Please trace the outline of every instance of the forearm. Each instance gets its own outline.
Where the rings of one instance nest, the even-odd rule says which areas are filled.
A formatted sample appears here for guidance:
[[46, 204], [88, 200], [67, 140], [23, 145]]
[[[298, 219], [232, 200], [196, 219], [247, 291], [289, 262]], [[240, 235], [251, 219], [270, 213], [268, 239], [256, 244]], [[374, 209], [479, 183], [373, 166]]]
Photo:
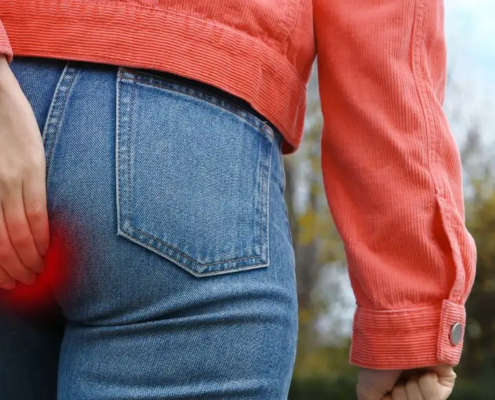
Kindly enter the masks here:
[[19, 87], [18, 83], [10, 67], [6, 56], [0, 53], [0, 94], [4, 93], [4, 92], [13, 90], [14, 89], [18, 89]]
[[403, 369], [443, 363], [454, 364], [459, 361], [463, 341], [452, 344], [449, 333], [455, 324], [465, 322], [464, 304], [474, 279], [475, 249], [472, 239], [465, 227], [460, 157], [442, 108], [445, 79], [445, 48], [442, 0], [380, 2], [338, 0], [330, 2], [315, 0], [320, 86], [325, 127], [322, 143], [322, 157], [325, 188], [334, 219], [345, 244], [351, 280], [358, 304], [354, 327], [352, 363], [370, 368]]
[[0, 22], [0, 91], [10, 87], [12, 83], [16, 81], [10, 68], [9, 63], [12, 59], [13, 53], [5, 30], [1, 21]]

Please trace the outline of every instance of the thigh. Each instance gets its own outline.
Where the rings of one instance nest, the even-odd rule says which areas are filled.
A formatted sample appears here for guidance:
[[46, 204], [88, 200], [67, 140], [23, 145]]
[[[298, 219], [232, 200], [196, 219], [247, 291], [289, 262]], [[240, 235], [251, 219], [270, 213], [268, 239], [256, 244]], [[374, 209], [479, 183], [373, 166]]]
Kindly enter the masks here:
[[[47, 276], [45, 275], [32, 287], [18, 286], [13, 292], [0, 292], [0, 399], [5, 400], [54, 400], [56, 396], [58, 361], [64, 325], [64, 320], [50, 293]], [[17, 57], [12, 65], [13, 71], [32, 106], [41, 131], [43, 131], [46, 118], [56, 86], [65, 65], [64, 61], [45, 60]]]
[[[63, 320], [57, 312], [54, 305], [54, 311], [49, 313], [45, 310], [36, 314], [19, 312], [19, 310], [10, 310], [3, 308], [0, 312], [0, 397], [3, 400], [56, 400], [58, 362], [60, 346], [64, 327]], [[8, 295], [1, 294], [0, 301], [9, 302]]]
[[59, 374], [59, 400], [164, 399], [283, 400], [287, 396], [295, 355], [297, 327], [297, 312], [294, 261], [283, 195], [283, 170], [280, 149], [280, 135], [254, 116], [223, 99], [167, 79], [138, 72], [74, 64], [66, 73], [67, 86], [50, 114], [63, 118], [48, 130], [51, 156], [48, 185], [53, 227], [69, 251], [65, 285], [55, 288], [55, 294], [68, 321], [62, 347]]

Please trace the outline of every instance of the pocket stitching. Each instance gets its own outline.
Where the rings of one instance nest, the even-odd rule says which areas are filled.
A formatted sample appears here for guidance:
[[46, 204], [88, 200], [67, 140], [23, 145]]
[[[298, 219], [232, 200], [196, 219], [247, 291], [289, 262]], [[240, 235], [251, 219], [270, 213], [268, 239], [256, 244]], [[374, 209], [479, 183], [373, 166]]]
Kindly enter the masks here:
[[[128, 69], [122, 68], [123, 73], [119, 71], [119, 81], [140, 85], [158, 90], [170, 91], [182, 94], [186, 97], [192, 98], [205, 103], [211, 106], [219, 108], [226, 111], [265, 134], [273, 141], [274, 135], [272, 128], [263, 121], [246, 111], [240, 109], [226, 100], [218, 99], [211, 95], [198, 89], [188, 87], [183, 89], [178, 83], [172, 82], [168, 82], [164, 79], [153, 75], [144, 73], [138, 74]], [[153, 82], [145, 81], [146, 78], [158, 82]], [[258, 123], [253, 123], [250, 118]], [[125, 78], [124, 74], [130, 75]]]
[[[263, 256], [260, 254], [255, 254], [254, 256], [244, 257], [242, 258], [225, 260], [217, 262], [209, 263], [202, 263], [199, 261], [184, 253], [177, 248], [157, 237], [141, 230], [141, 229], [135, 227], [131, 227], [130, 230], [132, 231], [136, 231], [142, 235], [154, 240], [159, 243], [164, 247], [166, 247], [175, 252], [188, 259], [197, 265], [206, 266], [204, 267], [211, 266], [225, 263], [248, 260], [255, 258], [260, 258]], [[261, 234], [260, 239], [261, 239], [260, 246], [263, 240], [263, 236]], [[261, 225], [261, 231], [264, 229]]]
[[237, 118], [243, 122], [248, 124], [253, 127], [257, 131], [261, 132], [269, 137], [270, 141], [274, 140], [272, 130], [266, 127], [266, 125], [257, 126], [251, 122], [239, 113], [229, 108], [211, 101], [206, 100], [201, 97], [196, 95], [193, 89], [188, 89], [192, 92], [186, 92], [178, 90], [168, 87], [156, 84], [152, 84], [143, 82], [138, 80], [126, 80], [124, 77], [123, 82], [132, 83], [140, 86], [163, 91], [169, 91], [177, 93], [189, 99], [192, 98], [209, 106], [217, 108], [227, 112], [231, 115]]
[[[140, 241], [130, 234], [126, 232], [119, 229], [118, 231], [119, 235], [126, 238], [134, 243], [147, 249], [160, 256], [165, 258], [174, 264], [187, 271], [193, 275], [197, 277], [202, 277], [214, 275], [218, 275], [225, 274], [238, 271], [244, 271], [266, 267], [269, 265], [269, 258], [264, 262], [260, 264], [256, 263], [252, 265], [239, 266], [226, 269], [215, 270], [211, 271], [203, 271], [199, 272], [183, 264], [172, 256], [159, 250], [148, 244]], [[208, 265], [200, 264], [196, 264], [199, 265], [208, 267]]]
[[[134, 84], [154, 89], [153, 85], [146, 84], [123, 78], [119, 69], [117, 84], [117, 132], [116, 139], [117, 207], [118, 220], [117, 233], [167, 259], [196, 276], [203, 276], [221, 274], [243, 270], [247, 270], [265, 267], [269, 265], [269, 193], [269, 189], [274, 138], [245, 119], [228, 109], [193, 95], [194, 99], [226, 111], [231, 115], [238, 117], [241, 122], [246, 123], [266, 138], [271, 145], [266, 157], [260, 157], [260, 166], [259, 179], [261, 179], [260, 196], [265, 198], [264, 207], [261, 207], [260, 240], [260, 253], [247, 257], [219, 261], [211, 263], [203, 263], [185, 254], [170, 244], [158, 238], [131, 225], [130, 215], [132, 211], [120, 203], [120, 187], [124, 181], [131, 179], [131, 159], [130, 154], [125, 155], [122, 150], [121, 142], [123, 134], [121, 123], [122, 114], [126, 109], [128, 117], [127, 125], [132, 124], [132, 107], [135, 100], [131, 92], [131, 97], [126, 101], [122, 100], [120, 87], [123, 83]], [[178, 260], [176, 256], [168, 254], [161, 249], [144, 242], [135, 236], [136, 232], [156, 242], [161, 247], [190, 261], [194, 265], [204, 269], [201, 271], [197, 271]], [[246, 261], [251, 260], [250, 264], [207, 271], [211, 267], [217, 265], [226, 265], [230, 263]], [[120, 169], [119, 161], [122, 155], [127, 156], [127, 172]], [[127, 153], [131, 151], [130, 144], [130, 132], [126, 132], [128, 139], [124, 144], [128, 146]], [[128, 182], [128, 199], [132, 194], [132, 182]], [[188, 97], [184, 92], [163, 88], [167, 91], [181, 94]], [[127, 104], [125, 110], [122, 103]], [[262, 148], [259, 153], [263, 153]], [[129, 126], [128, 130], [133, 128]]]
[[74, 86], [77, 82], [80, 70], [72, 66], [70, 62], [67, 62], [58, 81], [48, 113], [42, 133], [42, 139], [45, 149], [46, 171], [46, 186], [49, 186], [51, 179], [51, 167], [55, 150], [58, 140], [59, 132], [64, 122], [65, 114], [68, 102], [71, 96]]

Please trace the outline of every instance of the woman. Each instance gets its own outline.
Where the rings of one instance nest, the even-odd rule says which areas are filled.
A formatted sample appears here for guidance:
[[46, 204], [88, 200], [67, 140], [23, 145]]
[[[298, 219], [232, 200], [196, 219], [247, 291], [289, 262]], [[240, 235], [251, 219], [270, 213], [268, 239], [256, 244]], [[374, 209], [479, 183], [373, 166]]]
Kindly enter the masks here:
[[[297, 313], [294, 259], [284, 197], [283, 154], [294, 152], [300, 145], [305, 109], [305, 87], [316, 54], [325, 127], [322, 142], [322, 165], [328, 202], [346, 247], [351, 280], [358, 301], [350, 362], [360, 366], [359, 400], [446, 399], [451, 392], [461, 351], [466, 299], [474, 278], [475, 247], [464, 225], [460, 159], [441, 107], [445, 78], [445, 51], [442, 0], [381, 2], [336, 0], [207, 1], [145, 0], [3, 0], [0, 4], [0, 52], [0, 199], [3, 211], [0, 228], [0, 283], [3, 287], [0, 375], [3, 399], [286, 399], [295, 358]], [[54, 328], [65, 322], [62, 332]]]

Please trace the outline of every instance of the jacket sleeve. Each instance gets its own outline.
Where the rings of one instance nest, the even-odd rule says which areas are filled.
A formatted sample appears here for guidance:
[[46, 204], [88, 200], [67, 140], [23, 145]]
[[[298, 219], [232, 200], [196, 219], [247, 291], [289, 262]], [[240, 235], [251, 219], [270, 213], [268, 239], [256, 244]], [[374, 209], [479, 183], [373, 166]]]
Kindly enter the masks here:
[[2, 54], [6, 55], [7, 59], [9, 62], [12, 60], [13, 54], [12, 49], [9, 42], [7, 34], [1, 21], [0, 22], [0, 54]]
[[350, 277], [357, 303], [354, 321], [350, 362], [356, 365], [374, 369], [408, 369], [440, 364], [456, 365], [460, 358], [466, 317], [464, 304], [471, 289], [475, 273], [476, 253], [474, 241], [465, 227], [460, 155], [449, 129], [442, 107], [446, 74], [446, 53], [443, 22], [443, 0], [313, 0], [320, 90], [324, 120], [324, 132], [322, 138], [322, 166], [326, 193], [335, 222], [345, 245]]

